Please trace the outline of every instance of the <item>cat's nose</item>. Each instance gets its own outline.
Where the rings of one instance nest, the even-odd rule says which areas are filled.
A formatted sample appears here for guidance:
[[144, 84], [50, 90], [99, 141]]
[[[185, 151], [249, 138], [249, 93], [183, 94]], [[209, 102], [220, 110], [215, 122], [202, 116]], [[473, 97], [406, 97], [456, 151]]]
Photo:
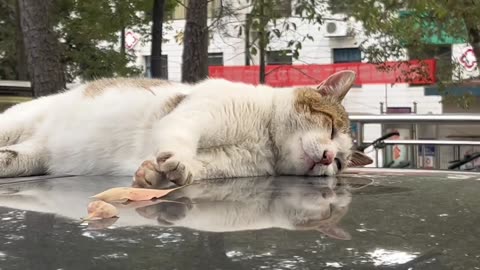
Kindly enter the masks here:
[[329, 164], [333, 163], [335, 157], [335, 153], [333, 151], [325, 150], [323, 153], [322, 159], [318, 162], [324, 165], [331, 165]]

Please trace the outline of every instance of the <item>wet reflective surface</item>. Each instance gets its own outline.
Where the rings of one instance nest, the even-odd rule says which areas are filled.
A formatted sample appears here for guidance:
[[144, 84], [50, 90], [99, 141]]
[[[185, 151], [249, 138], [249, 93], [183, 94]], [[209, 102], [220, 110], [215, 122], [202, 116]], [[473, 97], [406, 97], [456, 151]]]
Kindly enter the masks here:
[[231, 269], [480, 269], [480, 174], [430, 174], [422, 172], [404, 172], [376, 173], [364, 171], [334, 178], [304, 178], [300, 177], [254, 178], [206, 181], [174, 191], [163, 200], [119, 205], [119, 218], [89, 224], [82, 222], [90, 196], [112, 187], [131, 185], [131, 178], [93, 177], [50, 177], [15, 179], [0, 179], [0, 269]]

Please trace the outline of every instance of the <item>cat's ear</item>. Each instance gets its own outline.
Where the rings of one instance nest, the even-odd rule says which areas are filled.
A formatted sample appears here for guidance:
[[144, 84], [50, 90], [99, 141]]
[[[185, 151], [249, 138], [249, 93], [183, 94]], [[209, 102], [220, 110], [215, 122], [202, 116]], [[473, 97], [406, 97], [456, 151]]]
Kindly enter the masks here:
[[341, 240], [351, 240], [352, 238], [350, 234], [348, 232], [341, 228], [336, 226], [331, 226], [333, 227], [323, 228], [319, 228], [316, 230], [322, 233], [331, 238]]
[[348, 162], [348, 167], [361, 167], [372, 164], [373, 162], [373, 160], [365, 154], [362, 152], [358, 151], [354, 151], [351, 156], [349, 163]]
[[324, 96], [335, 96], [340, 101], [342, 100], [354, 84], [356, 77], [356, 72], [348, 70], [343, 70], [345, 71], [340, 71], [330, 76], [325, 80], [320, 83], [317, 87], [318, 92]]

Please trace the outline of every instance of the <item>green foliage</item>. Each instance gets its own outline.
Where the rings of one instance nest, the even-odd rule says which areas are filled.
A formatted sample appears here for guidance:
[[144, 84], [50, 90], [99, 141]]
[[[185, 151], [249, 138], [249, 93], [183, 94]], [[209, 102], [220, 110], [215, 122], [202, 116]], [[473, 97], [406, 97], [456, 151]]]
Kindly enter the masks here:
[[15, 7], [15, 0], [0, 0], [0, 80], [11, 79], [16, 79], [16, 59], [15, 40], [16, 36], [15, 29], [16, 20]]
[[127, 53], [123, 54], [119, 49], [120, 33], [121, 29], [138, 26], [141, 33], [147, 33], [147, 28], [150, 17], [145, 15], [153, 6], [153, 0], [120, 0], [116, 1], [104, 0], [89, 1], [67, 0], [56, 0], [56, 11], [58, 22], [58, 33], [63, 46], [64, 62], [67, 72], [67, 78], [70, 80], [76, 77], [88, 80], [101, 77], [124, 76], [139, 74], [140, 70], [134, 67], [126, 66], [133, 57]]
[[[251, 10], [247, 17], [244, 25], [236, 25], [234, 28], [236, 36], [242, 38], [250, 35], [247, 46], [249, 49], [248, 54], [255, 55], [263, 49], [268, 49], [269, 45], [272, 40], [280, 40], [285, 42], [286, 47], [290, 49], [294, 58], [298, 58], [303, 42], [307, 40], [313, 41], [314, 37], [308, 34], [297, 31], [297, 22], [321, 25], [327, 12], [327, 7], [324, 0], [301, 0], [297, 1], [281, 0], [248, 0], [248, 5]], [[230, 16], [234, 17], [245, 10], [245, 6], [241, 6], [238, 11], [224, 3], [222, 3], [222, 11], [218, 16]], [[214, 26], [219, 30], [223, 31], [222, 36], [231, 36], [228, 30], [224, 29], [220, 23]], [[294, 18], [298, 20], [290, 20], [287, 18]]]
[[[469, 43], [475, 46], [475, 36], [480, 36], [480, 1], [476, 0], [451, 1], [445, 0], [381, 0], [369, 1], [347, 0], [341, 1], [329, 0], [331, 12], [346, 13], [362, 23], [367, 39], [360, 45], [367, 61], [374, 63], [381, 63], [389, 60], [410, 58], [421, 60], [435, 58], [437, 62], [437, 71], [436, 78], [441, 89], [446, 89], [452, 85], [461, 84], [463, 80], [452, 71], [459, 65], [452, 62], [450, 51], [451, 43]], [[464, 96], [457, 100], [459, 105], [463, 107], [468, 106]], [[448, 91], [443, 91], [446, 96]], [[455, 97], [449, 97], [450, 101]], [[480, 59], [479, 54], [476, 59]]]
[[[144, 37], [149, 37], [150, 30], [151, 12], [154, 0], [54, 0], [52, 15], [53, 22], [61, 44], [62, 54], [62, 61], [65, 66], [67, 81], [70, 81], [77, 77], [88, 80], [100, 77], [127, 76], [139, 74], [141, 70], [131, 64], [135, 57], [129, 52], [122, 53], [120, 46], [120, 32], [126, 28], [132, 28]], [[7, 4], [14, 8], [15, 0], [0, 0], [0, 79], [15, 79], [15, 57], [16, 53], [15, 40], [16, 15], [14, 9], [5, 8]], [[175, 0], [167, 1], [166, 12], [172, 11], [176, 4]]]

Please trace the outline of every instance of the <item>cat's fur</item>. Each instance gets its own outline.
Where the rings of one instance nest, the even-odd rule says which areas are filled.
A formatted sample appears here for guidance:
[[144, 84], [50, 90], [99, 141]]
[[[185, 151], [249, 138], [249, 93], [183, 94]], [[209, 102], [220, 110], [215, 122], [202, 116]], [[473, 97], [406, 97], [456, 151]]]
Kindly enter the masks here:
[[26, 176], [45, 173], [79, 175], [135, 175], [135, 185], [153, 188], [160, 179], [168, 179], [181, 185], [197, 179], [287, 174], [304, 175], [333, 175], [350, 164], [363, 165], [372, 162], [366, 156], [351, 151], [352, 141], [349, 132], [349, 121], [341, 101], [353, 84], [356, 74], [347, 70], [331, 76], [316, 88], [312, 87], [275, 89], [267, 86], [255, 86], [216, 79], [210, 79], [191, 85], [148, 79], [107, 79], [91, 82], [65, 92], [16, 105], [0, 115], [0, 177]]

